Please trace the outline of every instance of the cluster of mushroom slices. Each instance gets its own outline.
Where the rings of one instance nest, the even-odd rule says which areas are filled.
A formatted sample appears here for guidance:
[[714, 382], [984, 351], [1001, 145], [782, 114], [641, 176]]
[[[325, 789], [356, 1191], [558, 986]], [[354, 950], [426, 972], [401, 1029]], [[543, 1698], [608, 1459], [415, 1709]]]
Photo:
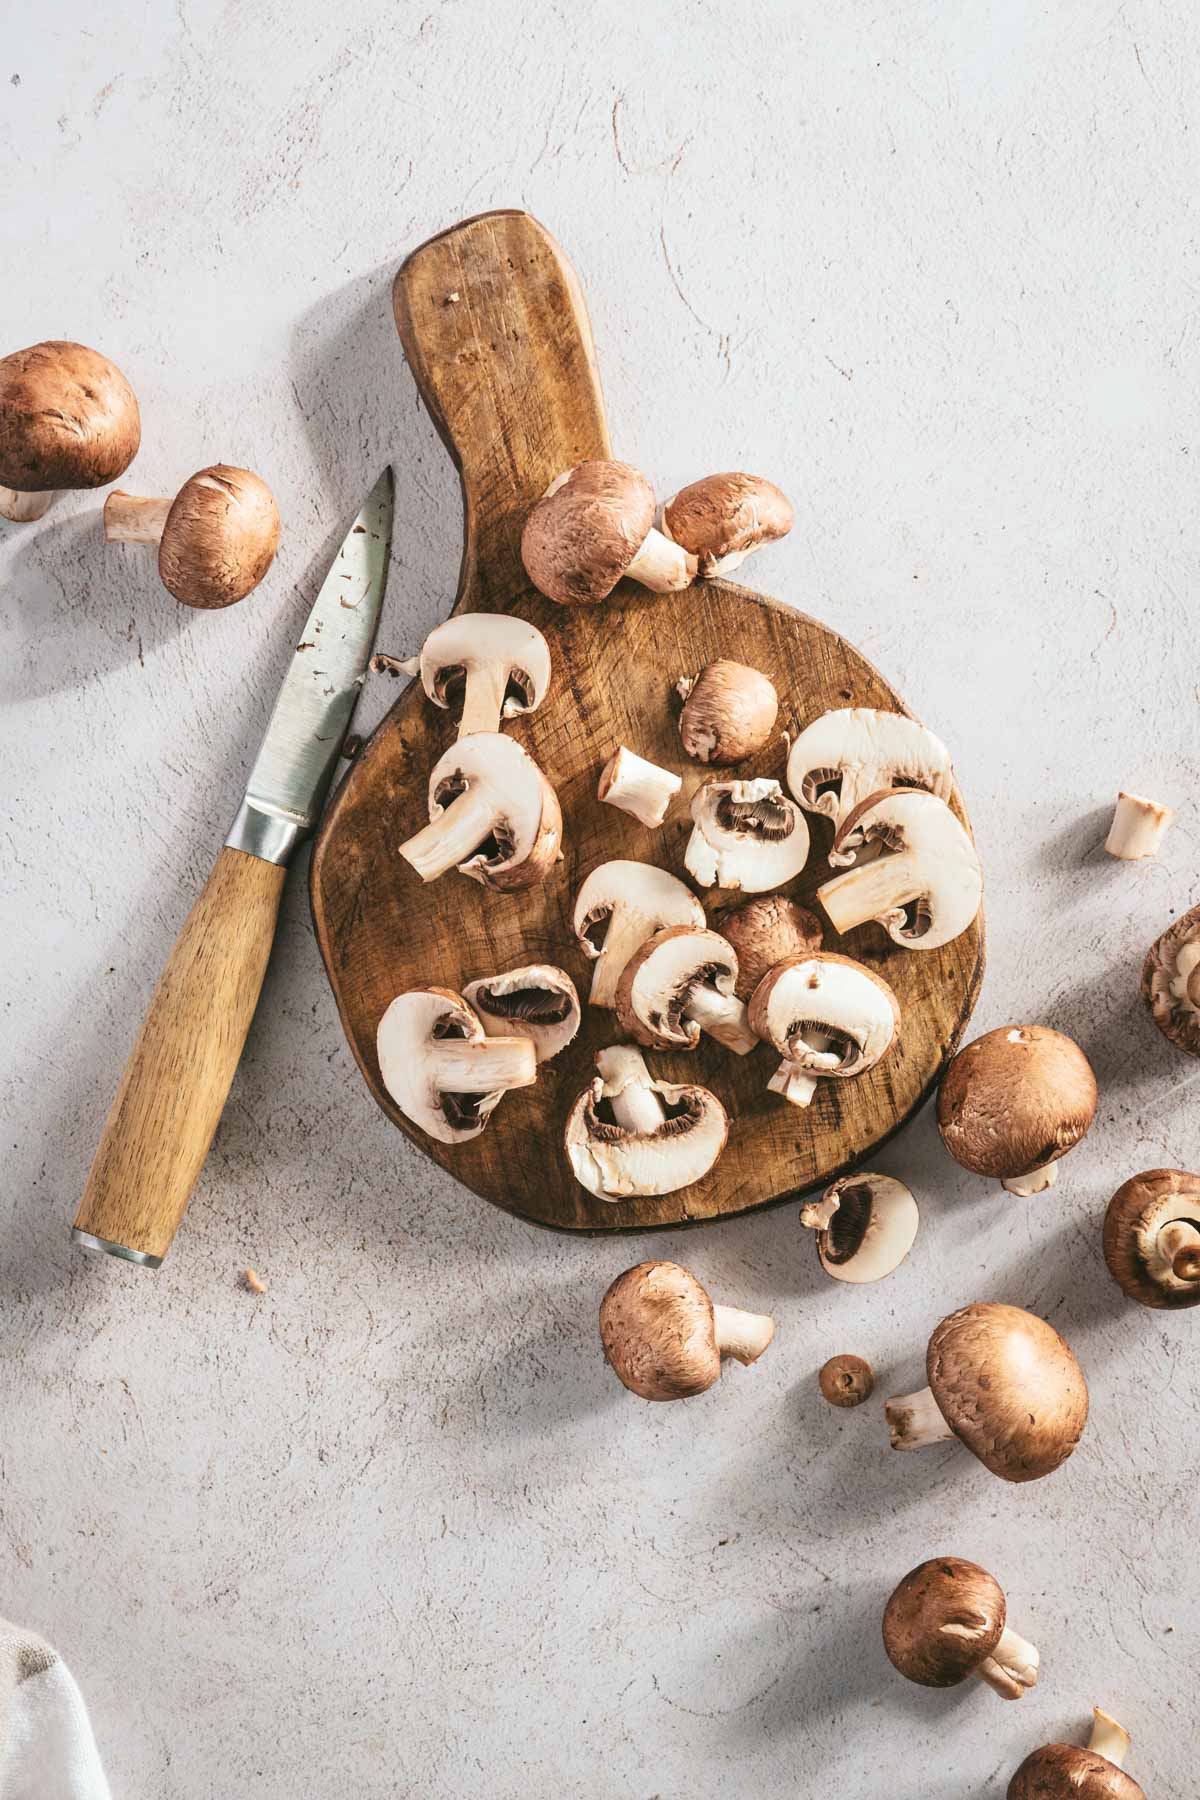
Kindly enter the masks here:
[[1006, 1597], [995, 1578], [978, 1564], [956, 1557], [938, 1557], [921, 1563], [904, 1577], [887, 1601], [882, 1627], [885, 1650], [892, 1664], [909, 1681], [931, 1688], [949, 1688], [973, 1677], [983, 1682], [1002, 1698], [1016, 1701], [1037, 1683], [1040, 1657], [1036, 1648], [1007, 1625]]
[[573, 916], [573, 931], [584, 955], [595, 963], [588, 1002], [595, 1007], [614, 1009], [621, 977], [631, 957], [660, 929], [681, 926], [704, 929], [707, 922], [703, 907], [683, 881], [654, 865], [635, 861], [615, 860], [601, 864], [584, 880], [576, 899]]
[[1021, 1764], [1007, 1785], [1007, 1800], [1147, 1800], [1143, 1788], [1122, 1770], [1131, 1742], [1129, 1734], [1113, 1717], [1096, 1707], [1087, 1748], [1060, 1743], [1047, 1744], [1032, 1752]]
[[807, 861], [810, 841], [808, 827], [800, 810], [783, 792], [778, 782], [768, 778], [708, 782], [694, 794], [691, 807], [693, 828], [685, 853], [685, 867], [700, 886], [742, 890], [753, 894], [777, 889], [800, 873]]
[[505, 1091], [530, 1085], [536, 1080], [537, 1052], [530, 1035], [488, 1035], [478, 1014], [463, 996], [444, 988], [432, 986], [408, 991], [393, 1000], [381, 1018], [377, 1032], [377, 1054], [383, 1085], [403, 1115], [430, 1137], [450, 1145], [465, 1142], [482, 1132]]
[[1115, 1192], [1107, 1209], [1103, 1231], [1103, 1251], [1108, 1270], [1124, 1292], [1145, 1306], [1157, 1309], [1177, 1309], [1200, 1305], [1200, 1175], [1174, 1169], [1152, 1169], [1133, 1176]]
[[20, 524], [42, 518], [60, 491], [99, 488], [119, 478], [137, 454], [142, 430], [137, 400], [125, 376], [107, 357], [86, 346], [70, 341], [45, 341], [0, 358], [0, 516]]
[[777, 964], [761, 979], [749, 1003], [750, 1028], [784, 1058], [767, 1086], [796, 1106], [808, 1106], [819, 1080], [855, 1078], [875, 1066], [893, 1045], [901, 1016], [896, 996], [886, 982], [858, 963], [835, 953], [819, 952], [809, 956], [790, 958]]
[[688, 1270], [670, 1261], [640, 1263], [620, 1276], [607, 1289], [600, 1306], [600, 1333], [605, 1357], [625, 1388], [649, 1401], [680, 1400], [706, 1391], [720, 1378], [722, 1357], [729, 1356], [745, 1365], [753, 1364], [772, 1341], [776, 1325], [772, 1318], [713, 1303], [705, 1289]]
[[1187, 1054], [1200, 1057], [1200, 906], [1179, 917], [1155, 942], [1147, 954], [1142, 975], [1142, 993], [1155, 1024], [1166, 1039]]
[[1022, 1025], [996, 1028], [970, 1043], [953, 1058], [943, 1078], [937, 1102], [937, 1122], [945, 1146], [956, 1162], [974, 1173], [999, 1178], [1007, 1191], [1023, 1197], [1044, 1191], [1057, 1180], [1057, 1161], [1084, 1137], [1092, 1122], [1098, 1098], [1094, 1070], [1075, 1041], [1047, 1027]]
[[640, 1044], [657, 1049], [695, 1050], [702, 1032], [741, 1056], [757, 1048], [759, 1040], [749, 1024], [747, 1007], [734, 993], [738, 972], [737, 958], [730, 944], [714, 930], [692, 926], [661, 928], [631, 957], [622, 974], [616, 994], [616, 1012], [624, 1030]]
[[916, 1393], [888, 1400], [885, 1408], [893, 1449], [914, 1450], [958, 1438], [995, 1476], [1021, 1484], [1052, 1473], [1072, 1454], [1088, 1416], [1088, 1392], [1083, 1373], [1068, 1346], [1051, 1325], [1024, 1310], [1002, 1303], [975, 1303], [941, 1320], [929, 1340], [926, 1358], [927, 1387]]
[[856, 1284], [875, 1282], [893, 1273], [906, 1258], [915, 1240], [920, 1216], [915, 1198], [905, 1184], [887, 1174], [862, 1172], [841, 1178], [826, 1189], [821, 1199], [802, 1206], [800, 1217], [801, 1225], [814, 1231], [819, 1260], [825, 1273], [837, 1280]]
[[705, 1087], [658, 1082], [651, 1074], [638, 1047], [619, 1044], [596, 1052], [597, 1075], [572, 1106], [565, 1127], [565, 1149], [574, 1176], [593, 1196], [614, 1201], [633, 1196], [665, 1195], [692, 1185], [712, 1169], [725, 1146], [729, 1123], [722, 1103]]
[[173, 498], [141, 497], [116, 489], [107, 497], [103, 510], [103, 527], [107, 542], [157, 544], [159, 575], [165, 587], [179, 602], [200, 609], [220, 609], [243, 599], [262, 581], [274, 558], [279, 543], [280, 519], [274, 496], [265, 482], [252, 471], [223, 463], [206, 467], [189, 478]]

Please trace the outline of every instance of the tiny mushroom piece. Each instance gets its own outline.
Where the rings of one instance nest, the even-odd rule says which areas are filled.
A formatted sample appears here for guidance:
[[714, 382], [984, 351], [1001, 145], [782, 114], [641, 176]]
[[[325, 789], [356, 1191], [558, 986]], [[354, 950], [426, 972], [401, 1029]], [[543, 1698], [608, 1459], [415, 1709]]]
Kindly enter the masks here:
[[944, 801], [922, 789], [894, 789], [863, 801], [838, 827], [829, 861], [849, 865], [847, 871], [821, 886], [816, 895], [835, 929], [842, 935], [872, 919], [882, 925], [891, 939], [905, 949], [934, 950], [958, 937], [976, 919], [982, 898], [982, 873], [971, 837]]
[[[867, 708], [850, 708], [826, 712], [803, 730], [789, 749], [786, 779], [793, 795], [805, 809], [831, 818], [836, 829], [865, 801], [894, 787], [922, 789], [947, 802], [954, 788], [949, 752], [939, 738], [908, 715]], [[850, 859], [835, 847], [829, 858], [831, 864]]]
[[809, 833], [804, 816], [773, 779], [705, 782], [694, 795], [691, 808], [693, 828], [685, 853], [685, 867], [700, 885], [762, 893], [778, 887], [800, 873], [808, 857]]
[[749, 1026], [746, 1005], [733, 994], [738, 961], [730, 945], [714, 930], [692, 926], [674, 926], [661, 929], [635, 952], [624, 968], [617, 990], [616, 1010], [622, 1026], [636, 1041], [651, 1048], [689, 1050], [697, 1047], [702, 1031], [740, 1056], [756, 1049], [760, 1040]]
[[562, 855], [562, 819], [557, 797], [544, 775], [522, 747], [504, 734], [479, 732], [458, 739], [436, 763], [428, 781], [429, 825], [401, 845], [400, 852], [425, 882], [436, 880], [452, 867], [494, 889], [504, 891], [523, 890], [544, 880]]
[[892, 1273], [906, 1257], [914, 1243], [919, 1221], [918, 1207], [910, 1190], [901, 1181], [884, 1174], [863, 1172], [841, 1178], [826, 1189], [821, 1201], [807, 1203], [800, 1212], [801, 1225], [815, 1231], [819, 1260], [826, 1273], [839, 1281], [865, 1283], [877, 1281]]
[[682, 779], [621, 745], [615, 750], [602, 771], [597, 790], [597, 800], [625, 811], [650, 829], [661, 826], [671, 803], [681, 789]]
[[137, 400], [122, 372], [100, 352], [70, 341], [46, 341], [0, 358], [0, 516], [21, 524], [41, 518], [61, 490], [92, 489], [116, 480], [134, 459], [140, 444], [140, 418]]
[[573, 930], [585, 955], [596, 962], [588, 1001], [592, 1006], [614, 1008], [619, 980], [631, 955], [660, 928], [672, 925], [706, 926], [705, 910], [684, 882], [654, 865], [615, 859], [598, 866], [581, 885], [574, 908]]
[[855, 1354], [845, 1353], [831, 1356], [818, 1372], [818, 1383], [822, 1395], [830, 1405], [840, 1408], [856, 1407], [868, 1399], [874, 1388], [874, 1375], [869, 1362]]
[[1016, 1700], [1037, 1683], [1040, 1658], [1036, 1648], [1007, 1625], [1005, 1595], [993, 1576], [977, 1564], [947, 1555], [922, 1562], [902, 1579], [887, 1602], [882, 1624], [885, 1651], [893, 1664], [907, 1680], [931, 1688], [950, 1688], [972, 1676], [986, 1683], [1000, 1698]]
[[688, 1270], [672, 1262], [656, 1261], [638, 1264], [618, 1277], [607, 1290], [600, 1304], [600, 1331], [605, 1357], [625, 1387], [648, 1401], [667, 1401], [685, 1398], [704, 1392], [720, 1378], [722, 1357], [730, 1356], [747, 1366], [756, 1361], [772, 1341], [776, 1325], [772, 1318], [713, 1303], [704, 1288]]
[[552, 1059], [574, 1039], [581, 1023], [581, 1008], [575, 984], [566, 972], [552, 965], [533, 964], [469, 983], [463, 988], [463, 997], [476, 1012], [488, 1037], [522, 1036], [533, 1042], [538, 1063]]
[[1110, 1273], [1125, 1293], [1145, 1306], [1160, 1309], [1186, 1308], [1200, 1304], [1200, 1176], [1177, 1169], [1151, 1169], [1131, 1177], [1112, 1195], [1103, 1226], [1103, 1253]]
[[561, 605], [592, 604], [604, 601], [624, 576], [655, 592], [663, 593], [686, 588], [696, 576], [696, 560], [654, 528], [654, 492], [645, 476], [626, 463], [608, 460], [586, 460], [555, 479], [528, 515], [522, 535], [520, 556], [533, 587]]
[[679, 723], [680, 740], [687, 755], [703, 764], [726, 765], [739, 762], [761, 751], [770, 739], [778, 713], [778, 698], [773, 683], [758, 670], [731, 660], [718, 660], [705, 665], [697, 675], [681, 677], [675, 687], [683, 702]]
[[271, 490], [253, 471], [218, 463], [193, 474], [173, 499], [143, 498], [113, 490], [103, 508], [104, 535], [109, 542], [157, 543], [159, 575], [168, 590], [180, 602], [201, 609], [220, 609], [245, 597], [260, 583], [272, 563], [279, 542], [280, 518]]
[[1143, 967], [1141, 991], [1156, 1026], [1171, 1043], [1188, 1054], [1200, 1057], [1200, 906], [1183, 915], [1164, 931], [1151, 947]]
[[926, 1358], [927, 1388], [887, 1402], [885, 1409], [894, 1450], [916, 1450], [957, 1437], [995, 1476], [1021, 1484], [1052, 1473], [1072, 1454], [1088, 1416], [1088, 1392], [1083, 1373], [1067, 1344], [1050, 1324], [1017, 1307], [999, 1303], [975, 1303], [944, 1318], [930, 1337]]
[[578, 1097], [568, 1117], [565, 1132], [566, 1152], [574, 1175], [583, 1187], [600, 1198], [616, 1200], [633, 1195], [662, 1195], [682, 1189], [701, 1179], [717, 1162], [727, 1139], [728, 1119], [721, 1102], [704, 1087], [663, 1083], [652, 1078], [639, 1049], [625, 1045], [601, 1049], [596, 1056], [597, 1076]]
[[793, 507], [779, 488], [764, 478], [738, 472], [725, 472], [704, 477], [680, 490], [663, 508], [663, 532], [698, 559], [699, 573], [705, 577], [726, 576], [764, 544], [783, 538], [791, 529], [794, 521]]
[[1118, 796], [1113, 818], [1103, 849], [1110, 855], [1121, 860], [1137, 860], [1155, 856], [1174, 815], [1174, 809], [1149, 799], [1121, 790]]
[[551, 675], [551, 655], [544, 635], [533, 625], [515, 615], [492, 613], [456, 614], [436, 627], [427, 637], [417, 660], [425, 695], [438, 707], [448, 709], [462, 699], [458, 735], [499, 732], [502, 720], [535, 711], [546, 697]]
[[937, 1104], [937, 1123], [946, 1149], [960, 1165], [975, 1173], [999, 1178], [1008, 1192], [1024, 1197], [1047, 1190], [1057, 1179], [1057, 1161], [1084, 1137], [1092, 1122], [1098, 1100], [1094, 1073], [1083, 1051], [1070, 1037], [1042, 1026], [999, 1027], [972, 1041], [953, 1058], [943, 1077]]
[[424, 1133], [444, 1143], [459, 1143], [479, 1135], [505, 1091], [534, 1083], [537, 1066], [534, 1044], [526, 1036], [488, 1037], [478, 1017], [462, 996], [450, 990], [434, 986], [407, 991], [392, 1001], [380, 1020], [377, 1032], [377, 1052], [382, 1082], [401, 1113]]
[[1122, 1769], [1131, 1741], [1128, 1732], [1110, 1715], [1095, 1707], [1087, 1749], [1060, 1743], [1046, 1744], [1026, 1757], [1008, 1783], [1006, 1800], [1147, 1800], [1143, 1788]]
[[795, 1105], [808, 1106], [821, 1078], [847, 1079], [861, 1075], [878, 1063], [894, 1042], [900, 1019], [899, 1003], [889, 985], [865, 967], [836, 953], [821, 952], [808, 957], [791, 958], [773, 968], [758, 985], [750, 1002], [750, 1027], [785, 1059], [767, 1086]]
[[738, 958], [739, 970], [734, 990], [739, 998], [748, 1001], [764, 975], [777, 964], [822, 949], [823, 932], [821, 923], [811, 911], [778, 894], [758, 896], [721, 915], [717, 927], [733, 948]]

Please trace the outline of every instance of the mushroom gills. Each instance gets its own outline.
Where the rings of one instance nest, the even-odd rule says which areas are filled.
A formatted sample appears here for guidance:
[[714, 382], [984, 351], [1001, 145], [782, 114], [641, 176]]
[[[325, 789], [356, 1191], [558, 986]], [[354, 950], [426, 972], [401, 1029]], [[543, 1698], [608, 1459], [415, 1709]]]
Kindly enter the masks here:
[[925, 790], [906, 788], [879, 794], [865, 802], [839, 827], [829, 861], [850, 863], [848, 870], [818, 888], [817, 897], [836, 930], [844, 934], [872, 920], [881, 924], [893, 941], [906, 948], [933, 950], [951, 941], [968, 928], [978, 913], [982, 895], [982, 877], [978, 857], [968, 833], [944, 801]]
[[726, 831], [744, 833], [774, 842], [786, 839], [795, 829], [795, 816], [783, 801], [769, 796], [753, 800], [737, 800], [729, 793], [723, 793], [717, 803], [716, 815], [719, 825]]
[[536, 690], [531, 676], [526, 671], [514, 669], [502, 672], [495, 666], [479, 665], [469, 670], [460, 663], [441, 670], [435, 686], [441, 703], [449, 709], [461, 702], [459, 735], [498, 731], [500, 719], [533, 710]]
[[565, 1020], [571, 1010], [569, 996], [561, 991], [535, 986], [500, 992], [485, 985], [477, 990], [472, 999], [478, 1010], [483, 1010], [505, 1019], [544, 1025], [557, 1024]]

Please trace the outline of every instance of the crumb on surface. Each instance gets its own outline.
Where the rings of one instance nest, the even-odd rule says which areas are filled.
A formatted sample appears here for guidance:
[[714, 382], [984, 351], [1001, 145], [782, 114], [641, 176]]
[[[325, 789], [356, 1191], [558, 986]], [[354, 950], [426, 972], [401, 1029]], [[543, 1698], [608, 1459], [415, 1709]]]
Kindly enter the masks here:
[[264, 1294], [267, 1290], [266, 1284], [252, 1267], [245, 1267], [242, 1276], [243, 1283], [246, 1289], [255, 1294]]

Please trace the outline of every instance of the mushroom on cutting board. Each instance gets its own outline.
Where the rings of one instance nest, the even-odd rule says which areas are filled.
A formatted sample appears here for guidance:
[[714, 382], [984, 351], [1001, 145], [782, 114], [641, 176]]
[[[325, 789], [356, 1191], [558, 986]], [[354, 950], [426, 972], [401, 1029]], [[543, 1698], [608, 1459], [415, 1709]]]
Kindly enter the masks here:
[[831, 1406], [844, 1409], [856, 1407], [869, 1399], [874, 1387], [874, 1372], [866, 1360], [852, 1353], [841, 1353], [828, 1359], [818, 1373], [818, 1384], [822, 1395]]
[[916, 1450], [957, 1437], [992, 1473], [1009, 1482], [1024, 1483], [1052, 1473], [1072, 1454], [1088, 1416], [1088, 1392], [1083, 1373], [1065, 1341], [1048, 1323], [1017, 1307], [998, 1303], [975, 1303], [941, 1320], [929, 1340], [926, 1358], [927, 1387], [913, 1394], [888, 1400], [885, 1409], [894, 1450]]
[[875, 1282], [894, 1272], [908, 1254], [916, 1237], [919, 1221], [918, 1207], [912, 1193], [901, 1181], [882, 1173], [860, 1172], [841, 1178], [826, 1189], [820, 1201], [804, 1204], [800, 1214], [801, 1225], [814, 1231], [819, 1260], [826, 1273], [835, 1279], [852, 1283]]
[[523, 1036], [533, 1042], [538, 1063], [552, 1059], [574, 1039], [581, 1023], [581, 1008], [575, 984], [566, 972], [552, 965], [532, 964], [466, 984], [462, 997], [475, 1010], [488, 1037]]
[[597, 1077], [577, 1098], [568, 1117], [565, 1132], [566, 1152], [574, 1175], [583, 1187], [600, 1198], [615, 1200], [635, 1195], [662, 1195], [682, 1189], [701, 1179], [716, 1164], [727, 1139], [728, 1120], [721, 1102], [704, 1087], [663, 1083], [652, 1078], [639, 1049], [625, 1045], [601, 1049], [596, 1056]]
[[1006, 1598], [996, 1579], [974, 1562], [950, 1556], [927, 1560], [906, 1574], [887, 1601], [882, 1625], [885, 1650], [894, 1667], [911, 1682], [931, 1688], [950, 1688], [972, 1676], [982, 1681], [1003, 1699], [1016, 1700], [1037, 1683], [1040, 1658], [1036, 1648], [1007, 1625]]
[[663, 533], [697, 558], [700, 575], [711, 578], [728, 575], [761, 546], [786, 536], [795, 521], [792, 505], [776, 485], [761, 477], [738, 472], [724, 472], [704, 477], [680, 490], [663, 507]]
[[94, 489], [117, 479], [134, 459], [140, 444], [140, 418], [137, 400], [123, 373], [101, 353], [75, 342], [50, 340], [0, 358], [0, 516], [20, 524], [43, 517], [61, 490]]
[[739, 762], [765, 748], [774, 728], [778, 712], [778, 697], [772, 682], [758, 670], [734, 661], [718, 660], [705, 665], [697, 675], [681, 677], [675, 687], [683, 702], [679, 723], [680, 740], [687, 755], [698, 762], [714, 765], [727, 765]]
[[1128, 1732], [1104, 1710], [1095, 1707], [1087, 1749], [1055, 1742], [1035, 1750], [1023, 1761], [1011, 1779], [1006, 1791], [1007, 1800], [1147, 1800], [1143, 1788], [1122, 1770], [1131, 1742]]
[[514, 615], [489, 613], [456, 614], [436, 627], [425, 640], [416, 662], [425, 694], [436, 706], [448, 710], [461, 702], [458, 735], [499, 732], [502, 720], [537, 710], [545, 698], [551, 679], [551, 656], [545, 637], [535, 626]]
[[456, 865], [460, 872], [498, 891], [523, 890], [545, 879], [562, 856], [562, 819], [557, 797], [542, 773], [522, 747], [503, 734], [479, 732], [458, 739], [435, 764], [428, 785], [429, 825], [400, 846], [400, 853], [426, 883], [437, 879]]
[[972, 839], [944, 801], [921, 789], [897, 789], [868, 798], [844, 819], [835, 836], [829, 860], [849, 867], [817, 890], [817, 898], [837, 932], [844, 934], [873, 919], [902, 947], [915, 950], [934, 950], [958, 937], [975, 920], [982, 898], [982, 874]]
[[532, 509], [524, 525], [521, 542], [521, 559], [534, 588], [561, 605], [594, 604], [604, 601], [624, 576], [659, 594], [686, 588], [696, 576], [696, 560], [654, 528], [655, 495], [646, 477], [627, 463], [608, 460], [587, 460], [556, 478]]
[[811, 911], [778, 894], [759, 895], [720, 915], [716, 926], [734, 949], [738, 959], [739, 969], [734, 992], [747, 1003], [761, 980], [776, 964], [821, 950], [823, 938], [822, 924]]
[[1103, 1230], [1103, 1252], [1108, 1269], [1126, 1295], [1155, 1310], [1186, 1308], [1200, 1304], [1200, 1176], [1177, 1169], [1151, 1169], [1131, 1177], [1115, 1193], [1108, 1205]]
[[899, 1003], [889, 985], [865, 967], [835, 953], [821, 952], [808, 957], [792, 958], [774, 967], [757, 986], [749, 1006], [750, 1027], [784, 1058], [767, 1087], [795, 1105], [808, 1106], [821, 1078], [846, 1079], [861, 1075], [878, 1063], [894, 1042], [900, 1019]]
[[769, 1345], [776, 1329], [773, 1318], [715, 1304], [691, 1272], [669, 1261], [640, 1263], [619, 1276], [606, 1291], [600, 1305], [600, 1333], [606, 1359], [626, 1388], [648, 1401], [668, 1401], [690, 1397], [708, 1390], [720, 1377], [722, 1357], [731, 1356], [744, 1365], [753, 1364]]
[[534, 1083], [537, 1065], [534, 1043], [528, 1037], [488, 1037], [478, 1017], [462, 996], [450, 990], [434, 986], [407, 991], [392, 1001], [380, 1020], [377, 1032], [377, 1053], [383, 1085], [403, 1115], [426, 1134], [444, 1143], [461, 1143], [480, 1134], [505, 1091]]
[[137, 497], [116, 489], [107, 497], [103, 511], [104, 533], [109, 542], [157, 543], [159, 575], [169, 592], [183, 604], [202, 609], [219, 609], [241, 600], [260, 583], [274, 559], [280, 536], [280, 518], [272, 492], [256, 473], [230, 465], [217, 464], [201, 470], [187, 480], [174, 499]]
[[616, 860], [599, 865], [584, 881], [577, 896], [573, 916], [573, 931], [585, 955], [595, 961], [589, 998], [592, 1006], [614, 1008], [619, 980], [630, 957], [660, 928], [675, 925], [706, 926], [703, 906], [682, 881], [654, 865], [632, 861]]
[[1104, 846], [1106, 852], [1118, 860], [1138, 860], [1156, 855], [1162, 840], [1174, 817], [1174, 809], [1149, 799], [1121, 790], [1118, 796], [1111, 825]]
[[661, 826], [672, 801], [682, 788], [682, 778], [638, 755], [623, 745], [617, 748], [602, 770], [597, 789], [597, 800], [625, 811], [650, 829]]
[[937, 1122], [946, 1149], [961, 1166], [981, 1175], [998, 1177], [1007, 1191], [1023, 1197], [1047, 1190], [1057, 1180], [1057, 1161], [1084, 1137], [1092, 1122], [1097, 1102], [1095, 1074], [1082, 1050], [1071, 1038], [1043, 1026], [999, 1027], [970, 1042], [952, 1059], [942, 1080], [937, 1103]]
[[[786, 779], [793, 795], [806, 810], [829, 817], [838, 829], [864, 801], [894, 788], [920, 789], [948, 802], [954, 787], [949, 751], [936, 735], [907, 715], [867, 708], [852, 708], [829, 711], [804, 728], [789, 750]], [[848, 858], [836, 846], [829, 859], [835, 865]]]
[[1144, 964], [1141, 984], [1142, 994], [1156, 1026], [1169, 1041], [1189, 1055], [1200, 1056], [1200, 906], [1183, 915], [1164, 931], [1151, 947]]
[[773, 779], [760, 778], [751, 780], [705, 782], [692, 799], [693, 828], [685, 853], [685, 868], [701, 886], [760, 892], [774, 889], [798, 875], [805, 865], [809, 849], [809, 832], [804, 816]]
[[749, 1026], [746, 1006], [734, 993], [738, 961], [730, 945], [714, 930], [690, 926], [678, 926], [661, 929], [635, 952], [625, 967], [616, 994], [616, 1012], [623, 1027], [638, 1043], [657, 1049], [695, 1050], [703, 1031], [734, 1053], [745, 1056], [757, 1047], [759, 1040]]

